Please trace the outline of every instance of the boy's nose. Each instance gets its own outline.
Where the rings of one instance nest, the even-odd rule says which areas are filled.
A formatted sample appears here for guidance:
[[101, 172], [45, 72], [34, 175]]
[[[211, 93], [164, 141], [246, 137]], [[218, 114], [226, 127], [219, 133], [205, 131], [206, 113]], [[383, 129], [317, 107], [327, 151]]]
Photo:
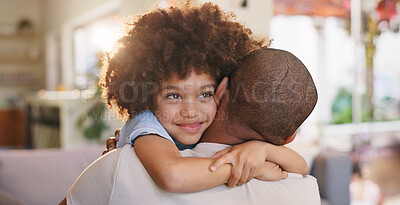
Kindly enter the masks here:
[[196, 108], [192, 103], [189, 103], [187, 104], [181, 109], [180, 114], [182, 117], [190, 118], [193, 118], [198, 116], [198, 112]]

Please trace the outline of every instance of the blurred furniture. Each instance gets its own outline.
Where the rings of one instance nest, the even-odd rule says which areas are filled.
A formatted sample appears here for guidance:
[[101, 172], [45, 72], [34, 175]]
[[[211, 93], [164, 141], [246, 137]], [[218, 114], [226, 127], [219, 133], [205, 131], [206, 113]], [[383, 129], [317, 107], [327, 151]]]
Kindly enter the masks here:
[[34, 33], [15, 33], [13, 34], [0, 34], [0, 58], [1, 62], [6, 62], [29, 63], [33, 63], [38, 61], [40, 57], [40, 47], [39, 40], [38, 36]]
[[[77, 124], [78, 120], [83, 117], [87, 117], [88, 111], [97, 103], [102, 99], [94, 97], [94, 93], [85, 93], [85, 91], [74, 90], [72, 91], [39, 91], [38, 95], [28, 96], [25, 98], [28, 106], [28, 141], [32, 148], [46, 148], [59, 147], [65, 149], [69, 149], [83, 147], [92, 144], [97, 143], [98, 139], [89, 140], [84, 136], [82, 131], [78, 129]], [[97, 117], [106, 122], [108, 129], [100, 137], [106, 138], [108, 136], [112, 136], [115, 130], [122, 126], [122, 121], [115, 118], [113, 114], [108, 110], [104, 113], [98, 113]]]
[[[0, 87], [4, 87], [15, 86], [20, 89], [13, 88], [12, 90], [27, 90], [37, 86], [40, 82], [40, 67], [43, 67], [40, 63], [42, 57], [40, 53], [41, 47], [41, 42], [38, 34], [32, 33], [16, 33], [4, 34], [0, 32], [0, 65], [6, 67], [11, 67], [14, 69], [0, 69]], [[12, 63], [12, 66], [7, 64]], [[2, 27], [0, 24], [0, 31]]]
[[30, 96], [26, 99], [28, 106], [28, 124], [29, 122], [28, 138], [32, 148], [50, 148], [52, 147], [71, 148], [82, 146], [89, 143], [85, 139], [80, 132], [77, 131], [76, 124], [77, 119], [85, 114], [86, 111], [93, 105], [94, 101], [89, 98], [81, 98], [79, 91], [75, 92], [71, 91], [53, 92], [43, 91], [39, 92], [39, 96]]
[[314, 160], [312, 165], [310, 174], [316, 178], [319, 186], [321, 198], [324, 200], [326, 205], [349, 205], [350, 203], [349, 185], [351, 179], [352, 165], [349, 154], [345, 152], [341, 152], [329, 150], [322, 150]]
[[24, 114], [21, 110], [15, 109], [9, 109], [7, 110], [0, 110], [0, 147], [24, 147], [25, 143], [25, 118]]
[[91, 146], [84, 148], [71, 150], [53, 149], [29, 150], [0, 150], [0, 204], [14, 205], [19, 204], [39, 205], [52, 204], [58, 204], [66, 195], [67, 191], [76, 179], [85, 168], [96, 159], [101, 156], [101, 154], [104, 149], [104, 145], [100, 146]]

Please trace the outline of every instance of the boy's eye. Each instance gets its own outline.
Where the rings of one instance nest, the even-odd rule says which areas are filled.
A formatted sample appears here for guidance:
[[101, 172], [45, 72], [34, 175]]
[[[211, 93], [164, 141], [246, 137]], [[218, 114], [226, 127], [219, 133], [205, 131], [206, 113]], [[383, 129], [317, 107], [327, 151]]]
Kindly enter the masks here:
[[214, 96], [214, 93], [212, 92], [207, 92], [202, 94], [201, 93], [200, 98], [208, 98]]
[[173, 99], [174, 100], [183, 98], [178, 94], [167, 94], [166, 97], [168, 99]]

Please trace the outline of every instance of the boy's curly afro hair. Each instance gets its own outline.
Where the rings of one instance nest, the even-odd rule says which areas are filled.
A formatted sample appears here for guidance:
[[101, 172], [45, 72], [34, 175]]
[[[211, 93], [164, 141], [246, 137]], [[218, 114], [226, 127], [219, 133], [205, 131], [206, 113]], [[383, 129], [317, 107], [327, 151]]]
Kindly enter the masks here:
[[178, 74], [181, 79], [186, 79], [193, 69], [198, 74], [204, 73], [212, 75], [218, 83], [225, 76], [229, 76], [231, 72], [238, 68], [242, 60], [247, 53], [261, 47], [264, 43], [264, 39], [253, 39], [251, 30], [234, 21], [234, 15], [225, 13], [217, 6], [211, 3], [206, 3], [199, 7], [191, 7], [189, 2], [180, 6], [153, 10], [129, 22], [127, 34], [118, 41], [118, 47], [114, 53], [107, 54], [103, 60], [103, 67], [101, 71], [99, 84], [102, 88], [103, 96], [106, 100], [109, 107], [117, 112], [121, 118], [131, 118], [136, 114], [151, 107], [152, 97], [158, 90], [158, 85], [161, 81], [166, 80], [173, 74]]

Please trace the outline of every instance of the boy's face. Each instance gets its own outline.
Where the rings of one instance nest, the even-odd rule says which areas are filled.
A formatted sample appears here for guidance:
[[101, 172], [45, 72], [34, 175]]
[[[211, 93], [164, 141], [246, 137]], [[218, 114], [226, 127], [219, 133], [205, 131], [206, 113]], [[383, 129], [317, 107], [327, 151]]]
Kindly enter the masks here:
[[176, 74], [171, 76], [169, 79], [161, 83], [159, 92], [154, 97], [154, 113], [162, 125], [173, 138], [184, 144], [193, 144], [198, 142], [204, 132], [210, 125], [215, 117], [217, 107], [213, 97], [215, 92], [215, 81], [211, 75], [205, 74], [198, 75], [193, 70], [188, 78], [183, 80], [178, 78]]

